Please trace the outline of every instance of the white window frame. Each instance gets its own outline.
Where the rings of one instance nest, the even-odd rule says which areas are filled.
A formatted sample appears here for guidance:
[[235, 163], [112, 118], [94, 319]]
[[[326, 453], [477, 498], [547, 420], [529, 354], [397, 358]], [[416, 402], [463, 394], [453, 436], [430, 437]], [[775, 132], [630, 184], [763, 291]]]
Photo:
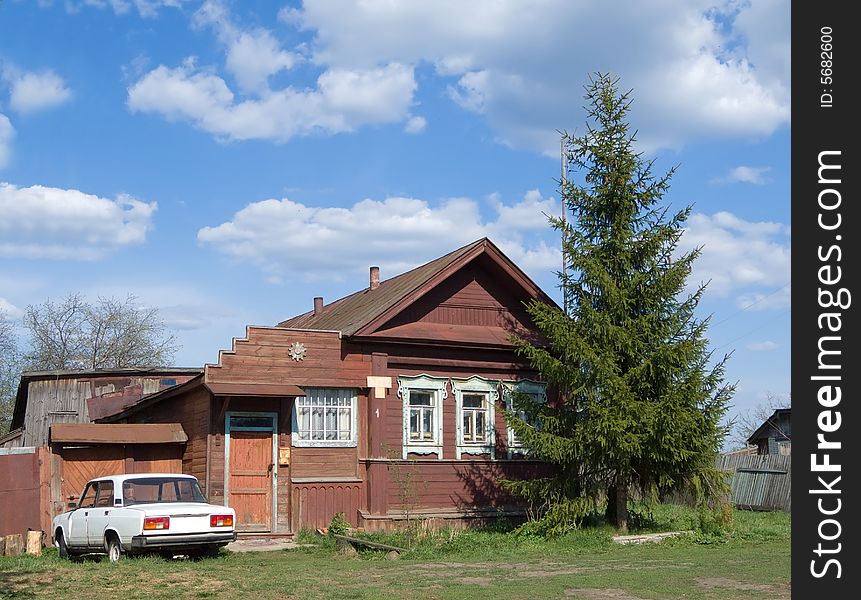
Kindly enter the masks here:
[[[436, 454], [440, 461], [443, 457], [443, 402], [447, 396], [447, 379], [422, 374], [417, 376], [398, 376], [398, 387], [397, 396], [403, 400], [403, 435], [402, 456], [405, 460], [409, 453], [422, 454]], [[434, 428], [432, 440], [427, 441], [418, 441], [410, 439], [410, 417], [409, 398], [411, 391], [430, 393], [434, 403]]]
[[[507, 410], [514, 411], [513, 399], [515, 391], [527, 394], [534, 397], [540, 403], [546, 403], [546, 383], [527, 379], [515, 381], [502, 381], [503, 395], [503, 401]], [[524, 454], [529, 453], [527, 449], [523, 447], [522, 442], [517, 440], [515, 433], [511, 428], [506, 425], [507, 431], [507, 445], [509, 457], [517, 453]]]
[[[292, 446], [297, 447], [357, 447], [357, 389], [347, 388], [302, 387], [307, 395], [295, 398], [292, 414]], [[349, 397], [351, 414], [350, 421], [350, 440], [335, 439], [300, 439], [299, 418], [300, 398], [325, 398], [325, 394], [335, 392], [341, 397]], [[309, 414], [309, 438], [310, 438], [312, 420]], [[326, 404], [316, 404], [325, 408]], [[311, 409], [316, 405], [311, 404]]]
[[[467, 379], [458, 379], [452, 378], [451, 382], [456, 404], [456, 453], [457, 459], [461, 459], [463, 454], [490, 454], [491, 458], [495, 458], [495, 405], [499, 398], [499, 381], [486, 379], [479, 376], [474, 376]], [[466, 442], [463, 438], [463, 396], [473, 394], [481, 394], [486, 395], [487, 409], [487, 416], [485, 426], [485, 440], [481, 443]]]

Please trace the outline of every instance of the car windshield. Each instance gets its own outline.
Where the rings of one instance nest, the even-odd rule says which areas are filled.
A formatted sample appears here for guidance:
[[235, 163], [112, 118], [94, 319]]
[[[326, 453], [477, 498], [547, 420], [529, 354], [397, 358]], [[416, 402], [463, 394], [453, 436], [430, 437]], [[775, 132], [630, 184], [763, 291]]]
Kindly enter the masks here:
[[149, 477], [126, 480], [123, 484], [123, 506], [148, 503], [207, 502], [200, 489], [198, 481], [194, 479], [173, 477]]

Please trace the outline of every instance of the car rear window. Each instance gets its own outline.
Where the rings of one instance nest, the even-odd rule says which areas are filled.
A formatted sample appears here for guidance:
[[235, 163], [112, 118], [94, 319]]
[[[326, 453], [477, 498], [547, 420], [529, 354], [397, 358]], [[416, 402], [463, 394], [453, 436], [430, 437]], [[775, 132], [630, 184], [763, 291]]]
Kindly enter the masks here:
[[123, 483], [123, 502], [125, 506], [137, 504], [160, 502], [207, 502], [196, 480], [185, 478], [155, 477], [153, 478], [143, 478], [127, 480]]

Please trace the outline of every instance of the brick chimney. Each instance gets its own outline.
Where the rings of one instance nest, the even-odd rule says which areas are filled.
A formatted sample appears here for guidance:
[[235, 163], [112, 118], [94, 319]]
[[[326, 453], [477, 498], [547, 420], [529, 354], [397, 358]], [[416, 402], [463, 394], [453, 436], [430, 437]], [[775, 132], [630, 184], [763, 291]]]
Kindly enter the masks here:
[[314, 306], [313, 312], [315, 316], [321, 313], [323, 309], [323, 297], [315, 297], [313, 301], [313, 308]]
[[370, 266], [370, 281], [369, 285], [371, 290], [374, 290], [378, 288], [380, 284], [380, 271], [378, 266]]

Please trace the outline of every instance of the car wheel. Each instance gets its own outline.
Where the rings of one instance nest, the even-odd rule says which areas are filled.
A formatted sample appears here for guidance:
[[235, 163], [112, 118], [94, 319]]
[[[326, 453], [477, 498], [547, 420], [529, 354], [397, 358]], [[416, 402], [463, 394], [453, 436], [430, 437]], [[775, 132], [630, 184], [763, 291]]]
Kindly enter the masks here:
[[61, 530], [59, 530], [55, 535], [58, 544], [59, 556], [63, 559], [71, 559], [71, 555], [66, 544], [64, 537]]
[[122, 556], [122, 548], [119, 539], [114, 535], [110, 535], [106, 540], [105, 545], [109, 561], [113, 563], [119, 561]]

